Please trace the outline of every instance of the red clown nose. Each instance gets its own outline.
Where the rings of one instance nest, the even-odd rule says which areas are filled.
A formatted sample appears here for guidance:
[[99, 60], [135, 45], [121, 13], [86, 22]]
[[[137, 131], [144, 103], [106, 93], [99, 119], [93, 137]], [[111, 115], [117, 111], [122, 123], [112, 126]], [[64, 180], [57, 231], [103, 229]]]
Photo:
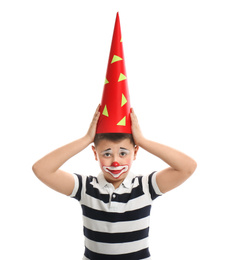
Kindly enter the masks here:
[[96, 133], [131, 133], [130, 110], [130, 101], [128, 88], [127, 77], [125, 66], [124, 56], [123, 49], [123, 44], [120, 25], [119, 14], [117, 13], [111, 47], [109, 58], [108, 65], [104, 87], [101, 104], [100, 111], [100, 116], [97, 128]]
[[111, 166], [116, 167], [117, 167], [121, 165], [117, 162], [113, 162]]

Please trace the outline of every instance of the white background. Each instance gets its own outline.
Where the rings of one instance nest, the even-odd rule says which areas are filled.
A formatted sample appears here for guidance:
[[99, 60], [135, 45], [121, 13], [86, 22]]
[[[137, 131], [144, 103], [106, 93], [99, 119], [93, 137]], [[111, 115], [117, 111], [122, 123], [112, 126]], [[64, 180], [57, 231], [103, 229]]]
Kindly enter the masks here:
[[[153, 206], [151, 218], [150, 251], [154, 260], [225, 259], [224, 246], [224, 184], [225, 126], [224, 122], [225, 50], [225, 9], [223, 0], [155, 1], [102, 1], [61, 1], [57, 0], [17, 1], [3, 0], [0, 4], [0, 87], [1, 135], [0, 133], [1, 165], [0, 196], [1, 200], [0, 231], [1, 243], [0, 258], [5, 260], [18, 259], [30, 260], [43, 259], [81, 259], [83, 254], [82, 217], [78, 202], [51, 190], [39, 181], [32, 172], [31, 168], [34, 162], [49, 152], [84, 135], [87, 130], [95, 109], [101, 99], [113, 29], [117, 10], [120, 15], [128, 80], [132, 105], [136, 112], [143, 132], [147, 138], [169, 145], [182, 151], [193, 157], [199, 163], [195, 173], [186, 183], [155, 201]], [[91, 174], [97, 175], [99, 171], [99, 164], [95, 161], [90, 146], [66, 163], [62, 169], [72, 173]], [[166, 165], [157, 158], [140, 149], [138, 157], [133, 166], [133, 172], [147, 174], [155, 170], [162, 170]]]

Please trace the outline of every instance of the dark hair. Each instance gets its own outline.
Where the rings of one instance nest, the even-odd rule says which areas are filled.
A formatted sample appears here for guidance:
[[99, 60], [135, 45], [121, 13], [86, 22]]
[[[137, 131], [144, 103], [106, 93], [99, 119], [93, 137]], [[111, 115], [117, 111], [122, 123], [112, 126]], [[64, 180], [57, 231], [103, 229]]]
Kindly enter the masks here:
[[104, 140], [109, 140], [111, 141], [118, 142], [125, 139], [129, 139], [132, 145], [133, 144], [135, 147], [135, 144], [132, 134], [126, 133], [99, 133], [101, 134], [96, 134], [94, 139], [94, 143], [96, 147], [97, 146], [99, 142], [99, 141]]

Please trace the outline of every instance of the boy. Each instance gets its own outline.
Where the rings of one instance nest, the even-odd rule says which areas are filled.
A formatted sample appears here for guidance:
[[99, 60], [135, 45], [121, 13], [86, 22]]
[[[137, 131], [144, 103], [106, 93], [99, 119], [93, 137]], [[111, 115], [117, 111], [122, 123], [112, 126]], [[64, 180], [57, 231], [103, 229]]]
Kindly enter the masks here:
[[[33, 171], [40, 180], [53, 189], [76, 199], [80, 202], [83, 213], [84, 232], [85, 240], [85, 251], [83, 260], [91, 259], [92, 260], [131, 260], [150, 259], [150, 254], [148, 248], [149, 218], [152, 201], [158, 196], [171, 190], [181, 184], [192, 175], [196, 168], [196, 162], [186, 155], [176, 150], [152, 141], [145, 139], [140, 129], [137, 118], [133, 110], [130, 112], [132, 134], [96, 134], [96, 127], [100, 115], [98, 106], [87, 134], [83, 137], [48, 154], [33, 165]], [[99, 162], [102, 173], [96, 177], [90, 176], [72, 175], [59, 169], [67, 160], [83, 150], [94, 141], [96, 146], [92, 146], [95, 158]], [[157, 173], [153, 173], [148, 176], [134, 176], [130, 171], [133, 160], [135, 160], [139, 147], [158, 157], [168, 164], [169, 167]]]

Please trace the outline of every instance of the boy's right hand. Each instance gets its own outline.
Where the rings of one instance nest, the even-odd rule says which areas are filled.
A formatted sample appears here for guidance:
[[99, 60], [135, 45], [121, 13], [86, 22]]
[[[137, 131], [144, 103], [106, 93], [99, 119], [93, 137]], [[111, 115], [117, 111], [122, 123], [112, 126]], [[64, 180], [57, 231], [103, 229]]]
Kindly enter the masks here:
[[96, 131], [98, 120], [99, 120], [100, 112], [99, 113], [100, 104], [99, 104], [96, 110], [91, 123], [87, 133], [86, 135], [90, 141], [91, 144], [94, 140], [95, 134], [96, 136]]

